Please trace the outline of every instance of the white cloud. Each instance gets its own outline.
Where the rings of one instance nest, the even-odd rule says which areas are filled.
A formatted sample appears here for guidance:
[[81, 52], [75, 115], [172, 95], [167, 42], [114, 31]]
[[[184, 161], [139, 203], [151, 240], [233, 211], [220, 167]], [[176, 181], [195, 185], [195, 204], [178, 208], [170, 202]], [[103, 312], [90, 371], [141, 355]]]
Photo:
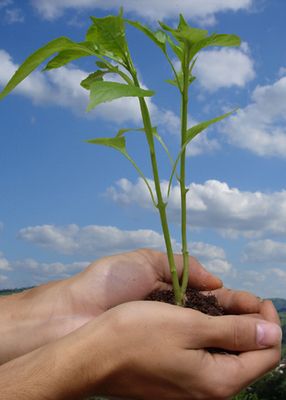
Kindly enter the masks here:
[[198, 259], [210, 272], [221, 275], [224, 274], [228, 275], [234, 273], [233, 268], [231, 264], [227, 259], [224, 250], [221, 248], [216, 246], [201, 242], [194, 242], [190, 244], [190, 253]]
[[187, 149], [187, 156], [196, 156], [202, 154], [211, 153], [219, 149], [221, 147], [220, 146], [219, 142], [215, 139], [211, 139], [207, 136], [207, 132], [205, 131], [194, 138], [188, 146]]
[[43, 247], [52, 248], [57, 251], [60, 251], [64, 254], [68, 254], [72, 253], [77, 249], [79, 245], [75, 239], [79, 231], [79, 227], [76, 225], [69, 225], [65, 227], [61, 228], [62, 227], [57, 228], [52, 225], [44, 225], [40, 226], [29, 227], [19, 230], [18, 237], [27, 241], [32, 242], [36, 241], [36, 243]]
[[278, 76], [281, 77], [286, 75], [286, 67], [280, 67], [278, 72]]
[[[224, 235], [236, 237], [238, 235], [242, 235], [246, 237], [259, 237], [269, 233], [277, 235], [286, 235], [286, 226], [284, 222], [286, 218], [286, 191], [269, 193], [240, 191], [239, 189], [229, 187], [227, 183], [216, 181], [218, 180], [209, 180], [202, 184], [194, 184], [189, 185], [189, 191], [187, 195], [187, 212], [191, 227], [196, 228], [212, 228], [217, 230]], [[134, 204], [143, 208], [152, 208], [152, 204], [149, 198], [149, 194], [145, 186], [144, 182], [140, 179], [134, 184], [126, 179], [122, 179], [117, 182], [115, 186], [109, 188], [106, 193], [113, 201], [126, 205], [130, 205]], [[180, 219], [180, 190], [178, 184], [172, 188], [168, 204], [168, 212], [172, 220], [179, 223]], [[166, 197], [168, 182], [162, 182], [162, 191]], [[151, 186], [154, 187], [154, 183], [150, 181]]]
[[194, 75], [197, 76], [199, 84], [206, 90], [213, 92], [221, 88], [228, 88], [234, 86], [243, 87], [251, 80], [255, 77], [253, 62], [249, 54], [248, 48], [246, 44], [243, 44], [239, 49], [225, 48], [205, 51], [200, 53], [199, 57], [194, 69]]
[[186, 18], [190, 18], [196, 21], [207, 24], [215, 24], [215, 14], [219, 12], [245, 10], [249, 10], [253, 3], [253, 0], [203, 0], [194, 0], [190, 1], [180, 0], [175, 1], [171, 0], [121, 0], [61, 0], [60, 2], [56, 0], [30, 0], [33, 5], [44, 18], [49, 19], [53, 19], [62, 15], [66, 9], [72, 8], [80, 10], [89, 9], [96, 13], [96, 10], [118, 10], [119, 6], [123, 6], [126, 12], [130, 12], [143, 17], [154, 20], [178, 17], [178, 13], [183, 13]]
[[260, 263], [267, 263], [268, 265], [272, 265], [277, 263], [281, 264], [285, 264], [286, 256], [286, 242], [279, 242], [269, 239], [259, 240], [248, 243], [244, 251], [243, 256], [243, 262]]
[[[40, 226], [28, 227], [20, 230], [18, 237], [22, 239], [63, 254], [77, 254], [92, 255], [97, 257], [136, 249], [142, 247], [165, 251], [165, 247], [163, 235], [151, 230], [142, 229], [131, 231], [121, 230], [115, 227], [94, 225], [86, 226], [81, 228], [75, 225], [70, 225], [65, 227], [50, 225], [44, 225]], [[232, 273], [232, 266], [227, 260], [224, 250], [214, 245], [201, 242], [192, 242], [189, 246], [191, 254], [199, 259], [211, 272], [219, 274], [228, 274]], [[14, 264], [16, 269], [23, 265], [32, 271], [42, 270], [43, 272], [57, 274], [67, 273], [82, 267], [82, 264], [75, 263], [67, 265], [61, 263], [41, 264], [29, 259], [22, 262]], [[181, 246], [174, 238], [172, 241], [174, 252], [180, 252]]]
[[[271, 268], [269, 271], [270, 273], [275, 274], [277, 278], [282, 280], [282, 282], [283, 280], [285, 285], [286, 281], [286, 270], [284, 270], [277, 268]], [[284, 296], [285, 298], [285, 293]]]
[[[19, 8], [9, 8], [5, 10], [5, 14], [4, 18], [5, 20], [8, 24], [21, 23], [25, 21], [25, 17], [22, 10]], [[1, 3], [0, 5], [1, 7]]]
[[0, 0], [0, 9], [4, 8], [13, 4], [13, 0]]
[[254, 286], [256, 284], [264, 283], [266, 279], [266, 273], [267, 271], [248, 270], [249, 271], [244, 271], [242, 279], [243, 279], [245, 285], [252, 285]]
[[82, 261], [78, 262], [66, 263], [58, 262], [46, 263], [37, 261], [33, 259], [25, 259], [23, 260], [14, 262], [13, 265], [15, 271], [19, 270], [23, 271], [24, 270], [31, 272], [35, 275], [36, 274], [43, 277], [50, 276], [56, 276], [57, 278], [62, 277], [66, 277], [81, 271], [86, 268], [89, 264], [89, 262]]
[[8, 281], [8, 277], [4, 275], [0, 274], [0, 285], [1, 285]]
[[162, 236], [155, 232], [150, 230], [121, 230], [115, 227], [109, 226], [100, 226], [94, 225], [86, 226], [81, 228], [76, 225], [70, 225], [62, 227], [51, 225], [43, 225], [24, 228], [19, 231], [18, 237], [27, 241], [35, 243], [45, 248], [51, 249], [63, 254], [87, 254], [97, 256], [131, 250], [140, 247], [150, 247], [155, 249], [162, 248], [164, 244]]
[[250, 291], [264, 298], [272, 298], [276, 297], [285, 298], [285, 286], [286, 270], [278, 268], [263, 268], [259, 266], [255, 269], [243, 270], [237, 271], [237, 276], [233, 279], [230, 286], [238, 289]]
[[271, 85], [257, 86], [253, 92], [252, 97], [252, 103], [227, 120], [222, 129], [225, 133], [227, 138], [230, 143], [241, 148], [246, 149], [260, 156], [269, 156], [286, 157], [286, 132], [285, 128], [286, 114], [286, 77], [282, 77]]
[[[8, 271], [8, 276], [0, 274], [0, 288], [17, 288], [34, 286], [50, 280], [67, 278], [85, 269], [90, 263], [89, 261], [80, 261], [67, 263], [59, 262], [52, 262], [50, 263], [40, 262], [34, 259], [27, 259], [12, 261], [3, 258], [0, 253], [0, 271], [3, 270]], [[4, 268], [1, 268], [4, 259]]]
[[3, 253], [0, 252], [0, 270], [11, 271], [12, 269], [10, 264], [8, 260], [4, 257]]

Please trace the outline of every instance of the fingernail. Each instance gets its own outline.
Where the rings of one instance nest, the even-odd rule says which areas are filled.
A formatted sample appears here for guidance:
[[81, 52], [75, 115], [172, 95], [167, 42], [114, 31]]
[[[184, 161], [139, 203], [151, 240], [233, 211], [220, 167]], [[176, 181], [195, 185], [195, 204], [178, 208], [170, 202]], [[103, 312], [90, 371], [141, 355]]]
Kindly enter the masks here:
[[277, 344], [281, 341], [282, 337], [282, 331], [278, 324], [274, 324], [276, 323], [261, 322], [256, 325], [257, 342], [259, 345], [267, 347], [268, 346], [273, 346]]

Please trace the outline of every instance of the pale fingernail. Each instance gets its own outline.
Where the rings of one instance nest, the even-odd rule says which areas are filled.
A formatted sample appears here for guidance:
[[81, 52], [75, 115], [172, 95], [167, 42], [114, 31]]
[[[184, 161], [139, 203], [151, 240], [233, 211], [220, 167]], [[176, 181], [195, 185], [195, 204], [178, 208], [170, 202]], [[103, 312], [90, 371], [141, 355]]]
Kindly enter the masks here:
[[274, 323], [265, 322], [261, 322], [256, 325], [257, 342], [259, 345], [267, 347], [268, 346], [273, 346], [277, 344], [281, 341], [282, 337], [282, 331], [279, 325], [278, 325]]

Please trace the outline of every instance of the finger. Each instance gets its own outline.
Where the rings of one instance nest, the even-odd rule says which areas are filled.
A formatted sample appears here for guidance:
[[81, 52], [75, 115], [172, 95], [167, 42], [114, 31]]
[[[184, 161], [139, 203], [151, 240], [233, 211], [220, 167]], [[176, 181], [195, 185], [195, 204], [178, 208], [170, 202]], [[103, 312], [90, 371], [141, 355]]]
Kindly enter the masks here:
[[260, 309], [260, 313], [263, 318], [268, 321], [281, 325], [281, 322], [278, 314], [276, 309], [273, 304], [270, 300], [264, 300], [261, 304]]
[[[222, 287], [223, 283], [220, 278], [217, 277], [206, 270], [196, 258], [189, 256], [189, 276], [188, 283], [190, 287], [196, 288], [200, 290], [214, 290]], [[175, 257], [180, 259], [182, 264], [182, 257], [176, 255]], [[180, 269], [183, 270], [183, 264]], [[180, 278], [182, 274], [180, 271]]]
[[225, 288], [220, 288], [211, 292], [216, 296], [219, 303], [223, 308], [227, 314], [248, 314], [259, 313], [261, 308], [262, 300], [258, 297], [248, 292], [244, 291], [236, 291]]
[[[189, 255], [189, 286], [202, 290], [214, 290], [220, 288], [222, 285], [222, 281], [217, 277], [213, 275], [209, 272], [193, 257]], [[172, 282], [168, 259], [165, 253], [156, 252], [157, 256], [155, 260], [154, 267], [156, 264], [158, 274], [161, 280], [168, 283]], [[181, 278], [183, 270], [183, 259], [182, 255], [175, 254], [174, 257], [175, 263], [178, 273], [179, 280]]]
[[204, 373], [208, 378], [208, 385], [210, 388], [211, 398], [219, 398], [223, 399], [230, 398], [274, 368], [279, 363], [280, 357], [280, 353], [275, 347], [263, 350], [259, 350], [241, 353], [238, 356], [226, 354], [213, 354], [205, 352], [204, 359]]
[[274, 368], [278, 365], [281, 357], [281, 352], [278, 347], [267, 348], [267, 349], [241, 353], [238, 357], [239, 363], [237, 367], [237, 373], [240, 374], [240, 378], [243, 386], [247, 386], [254, 381], [258, 379]]
[[252, 318], [248, 316], [235, 316], [229, 315], [225, 316], [211, 317], [205, 315], [201, 315], [200, 322], [200, 335], [197, 335], [196, 344], [197, 348], [204, 348], [211, 347], [234, 351], [246, 351], [266, 348], [276, 346], [281, 342], [282, 334], [281, 328], [277, 323], [268, 321], [261, 319]]

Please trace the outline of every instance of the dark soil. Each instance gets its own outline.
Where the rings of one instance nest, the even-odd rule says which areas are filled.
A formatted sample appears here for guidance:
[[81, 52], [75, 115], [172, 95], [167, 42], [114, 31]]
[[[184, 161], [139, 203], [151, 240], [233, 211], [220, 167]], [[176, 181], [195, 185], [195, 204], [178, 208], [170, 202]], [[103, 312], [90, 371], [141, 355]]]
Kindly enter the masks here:
[[[215, 296], [211, 294], [205, 295], [196, 289], [188, 288], [187, 287], [185, 303], [185, 307], [194, 309], [202, 312], [209, 315], [214, 316], [219, 316], [225, 314], [223, 308], [219, 304]], [[165, 290], [161, 291], [155, 291], [150, 294], [145, 300], [150, 300], [163, 302], [171, 304], [175, 304], [174, 296], [173, 291], [169, 290]]]

